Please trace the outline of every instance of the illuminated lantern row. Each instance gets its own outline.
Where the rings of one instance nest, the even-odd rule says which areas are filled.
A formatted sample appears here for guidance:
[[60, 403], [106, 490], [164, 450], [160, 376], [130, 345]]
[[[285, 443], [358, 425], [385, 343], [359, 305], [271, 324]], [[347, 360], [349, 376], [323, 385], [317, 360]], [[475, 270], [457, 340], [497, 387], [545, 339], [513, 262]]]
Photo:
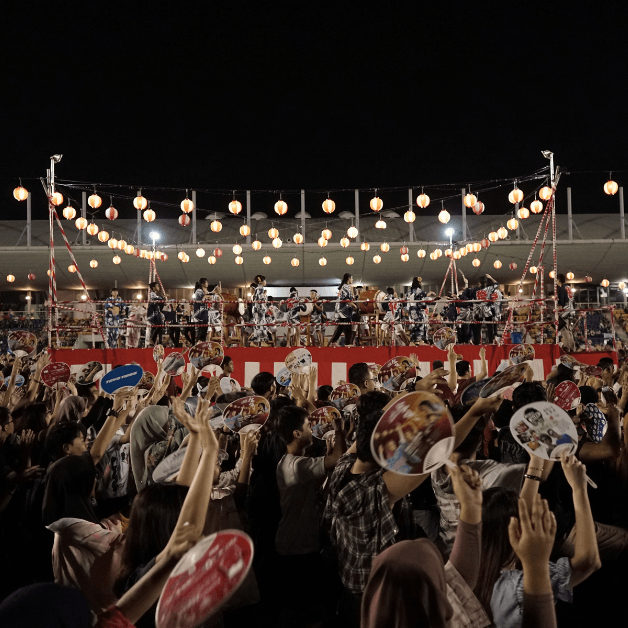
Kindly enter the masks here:
[[511, 262], [509, 265], [509, 268], [512, 270], [516, 270], [517, 268], [517, 264], [515, 262]]
[[329, 198], [327, 198], [322, 204], [322, 208], [325, 213], [330, 214], [334, 212], [335, 210], [335, 202], [333, 201]]
[[520, 203], [523, 199], [523, 192], [515, 185], [514, 189], [510, 192], [508, 198], [511, 203], [514, 204]]
[[537, 214], [543, 211], [543, 205], [541, 201], [535, 199], [530, 205], [530, 210], [533, 213]]
[[410, 210], [407, 210], [404, 215], [404, 219], [407, 223], [411, 223], [415, 222], [416, 218], [416, 215], [414, 211]]
[[190, 218], [188, 215], [184, 213], [179, 216], [178, 221], [179, 224], [184, 227], [189, 225], [190, 223]]
[[416, 202], [418, 206], [422, 208], [426, 208], [430, 203], [430, 197], [423, 193], [417, 197]]
[[28, 195], [28, 191], [23, 187], [21, 185], [17, 187], [16, 187], [13, 192], [14, 198], [19, 201], [23, 201], [27, 199]]
[[245, 224], [240, 227], [239, 231], [242, 236], [246, 236], [250, 235], [251, 232], [250, 227], [246, 224]]
[[242, 204], [234, 198], [229, 204], [229, 210], [232, 214], [236, 215], [239, 214], [242, 210]]
[[383, 208], [383, 202], [379, 197], [375, 196], [370, 201], [370, 207], [373, 211], [378, 212]]
[[528, 218], [530, 216], [530, 212], [527, 208], [523, 207], [520, 207], [518, 211], [518, 217], [523, 220]]
[[477, 197], [473, 194], [469, 193], [470, 194], [466, 194], [463, 200], [464, 203], [467, 208], [472, 208], [476, 205], [477, 201]]
[[65, 219], [70, 220], [74, 219], [76, 216], [76, 210], [69, 203], [69, 205], [65, 207], [63, 211], [63, 215]]
[[605, 279], [604, 279], [601, 281], [601, 285], [606, 288], [607, 287], [609, 286], [609, 280]]
[[552, 195], [552, 189], [547, 186], [543, 186], [539, 191], [539, 196], [541, 199], [546, 201], [550, 199]]
[[479, 259], [478, 258], [474, 258], [472, 262], [472, 265], [477, 268], [478, 267], [479, 267], [481, 263]]
[[474, 248], [474, 244], [472, 243], [467, 243], [466, 247], [465, 247], [467, 252], [469, 253], [473, 252]]
[[459, 260], [461, 256], [460, 255], [459, 251], [454, 251], [452, 255], [453, 259], [455, 260]]
[[190, 199], [186, 197], [181, 203], [180, 207], [181, 207], [182, 212], [186, 213], [184, 214], [191, 213], [194, 209], [194, 203]]
[[433, 252], [436, 259], [442, 257], [442, 253], [441, 249], [438, 248], [433, 251]]
[[105, 214], [106, 218], [110, 220], [114, 220], [118, 218], [118, 211], [112, 206], [110, 206], [105, 212]]
[[485, 208], [484, 204], [480, 201], [478, 201], [473, 207], [472, 209], [475, 214], [478, 215], [482, 214]]

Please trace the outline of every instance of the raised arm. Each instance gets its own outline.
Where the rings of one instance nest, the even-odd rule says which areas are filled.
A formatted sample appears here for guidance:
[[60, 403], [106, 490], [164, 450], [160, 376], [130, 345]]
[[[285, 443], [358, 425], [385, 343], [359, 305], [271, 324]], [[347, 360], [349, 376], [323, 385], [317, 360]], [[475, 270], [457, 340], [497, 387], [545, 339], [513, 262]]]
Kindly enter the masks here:
[[135, 390], [119, 392], [114, 394], [114, 405], [92, 445], [90, 452], [95, 465], [100, 461], [117, 430], [126, 420], [131, 410], [131, 406], [130, 402], [125, 410], [122, 409], [125, 403], [130, 401], [131, 397], [135, 394]]
[[495, 412], [502, 403], [503, 398], [500, 394], [492, 398], [478, 398], [474, 404], [462, 418], [455, 424], [455, 436], [454, 449], [458, 447], [466, 437], [482, 415], [489, 415]]
[[481, 381], [488, 376], [488, 368], [486, 360], [486, 351], [484, 346], [482, 346], [479, 353], [481, 361], [481, 367], [480, 371], [476, 376], [476, 381]]
[[457, 381], [456, 362], [457, 356], [454, 344], [450, 344], [448, 348], [448, 363], [449, 373], [447, 382], [449, 387], [452, 392], [455, 392], [457, 385]]

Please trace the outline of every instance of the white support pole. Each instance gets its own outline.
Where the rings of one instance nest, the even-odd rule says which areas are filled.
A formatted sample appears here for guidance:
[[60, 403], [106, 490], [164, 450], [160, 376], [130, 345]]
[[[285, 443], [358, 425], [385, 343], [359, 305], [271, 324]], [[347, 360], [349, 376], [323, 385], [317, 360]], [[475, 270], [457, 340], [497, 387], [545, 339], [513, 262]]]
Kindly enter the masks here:
[[305, 241], [305, 236], [306, 228], [305, 219], [305, 190], [301, 188], [301, 197], [300, 195], [301, 203], [301, 229], [304, 239], [304, 243]]
[[31, 202], [32, 196], [30, 192], [28, 192], [27, 195], [27, 247], [31, 247], [32, 227], [32, 223]]
[[[87, 194], [84, 190], [82, 193], [82, 199], [81, 216], [86, 219], [87, 207]], [[82, 229], [82, 244], [86, 246], [86, 229]]]
[[[520, 229], [519, 220], [517, 223], [516, 235], [516, 239], [519, 240], [520, 238]], [[516, 203], [515, 206], [515, 217], [518, 218], [519, 204], [520, 203]]]
[[623, 187], [619, 187], [619, 194], [620, 216], [621, 223], [620, 227], [621, 239], [624, 240], [626, 239], [625, 232], [624, 203]]
[[[412, 211], [413, 205], [413, 192], [412, 188], [408, 188], [408, 211]], [[409, 242], [414, 242], [414, 227], [413, 223], [408, 223], [409, 227]]]
[[[251, 231], [251, 197], [250, 190], [246, 190], [246, 223]], [[246, 244], [251, 244], [251, 238], [250, 233], [246, 238]]]
[[461, 205], [462, 227], [462, 241], [466, 240], [467, 236], [467, 230], [466, 211], [466, 207], [464, 203], [464, 198], [466, 194], [466, 189], [462, 187], [461, 192]]
[[[138, 210], [137, 213], [137, 243], [141, 248], [142, 242], [142, 212]], [[141, 191], [138, 190], [137, 195], [138, 197], [141, 196]]]
[[192, 200], [193, 204], [192, 219], [192, 244], [197, 244], [197, 205], [196, 191], [192, 189]]
[[567, 203], [568, 225], [568, 240], [571, 241], [573, 240], [573, 233], [572, 210], [572, 206], [571, 187], [567, 187]]
[[360, 227], [359, 201], [359, 190], [356, 189], [354, 192], [355, 212], [355, 226], [358, 230], [358, 235], [355, 240], [357, 243], [361, 242]]

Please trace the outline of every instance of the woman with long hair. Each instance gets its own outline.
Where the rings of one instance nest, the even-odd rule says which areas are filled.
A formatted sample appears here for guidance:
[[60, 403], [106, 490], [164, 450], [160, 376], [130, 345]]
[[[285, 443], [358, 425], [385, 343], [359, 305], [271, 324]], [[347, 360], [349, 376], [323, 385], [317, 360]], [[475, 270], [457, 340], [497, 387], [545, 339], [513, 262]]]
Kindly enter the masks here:
[[206, 298], [209, 293], [209, 284], [207, 279], [202, 277], [195, 284], [193, 296], [193, 315], [192, 320], [196, 325], [196, 342], [203, 342], [207, 339], [209, 316], [208, 308]]
[[335, 345], [343, 333], [345, 334], [345, 346], [352, 345], [354, 334], [353, 328], [351, 323], [353, 314], [357, 309], [354, 302], [355, 297], [352, 286], [353, 280], [351, 273], [345, 273], [338, 289], [338, 298], [335, 308], [337, 323], [335, 331], [330, 342], [330, 346]]
[[410, 340], [415, 343], [426, 341], [427, 325], [427, 306], [424, 301], [428, 295], [423, 289], [422, 284], [422, 278], [418, 276], [413, 278], [411, 286], [408, 295], [408, 309], [410, 320]]
[[274, 318], [272, 314], [269, 310], [267, 293], [265, 289], [266, 285], [266, 278], [262, 275], [257, 275], [250, 287], [254, 289], [252, 310], [255, 329], [248, 340], [259, 343], [273, 341], [272, 333], [271, 329]]
[[162, 312], [163, 305], [166, 296], [161, 294], [161, 285], [157, 282], [151, 282], [149, 285], [149, 302], [147, 313], [147, 321], [150, 325], [150, 335], [148, 338], [147, 346], [150, 347], [154, 346], [157, 340], [159, 345], [162, 343], [164, 316]]

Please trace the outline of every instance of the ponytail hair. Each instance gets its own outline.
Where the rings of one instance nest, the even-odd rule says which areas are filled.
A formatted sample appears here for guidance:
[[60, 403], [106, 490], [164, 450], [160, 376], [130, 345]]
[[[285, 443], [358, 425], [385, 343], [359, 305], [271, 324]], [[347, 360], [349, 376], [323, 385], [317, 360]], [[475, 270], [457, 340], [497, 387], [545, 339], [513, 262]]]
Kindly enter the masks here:
[[347, 285], [348, 280], [352, 277], [351, 273], [345, 273], [342, 280], [340, 285], [339, 288], [340, 290], [346, 283]]
[[417, 276], [418, 277], [414, 277], [412, 281], [411, 290], [416, 290], [417, 288], [421, 288], [422, 290], [422, 278]]
[[195, 284], [194, 291], [198, 290], [198, 289], [202, 288], [202, 284], [207, 282], [208, 281], [207, 278], [201, 277]]

